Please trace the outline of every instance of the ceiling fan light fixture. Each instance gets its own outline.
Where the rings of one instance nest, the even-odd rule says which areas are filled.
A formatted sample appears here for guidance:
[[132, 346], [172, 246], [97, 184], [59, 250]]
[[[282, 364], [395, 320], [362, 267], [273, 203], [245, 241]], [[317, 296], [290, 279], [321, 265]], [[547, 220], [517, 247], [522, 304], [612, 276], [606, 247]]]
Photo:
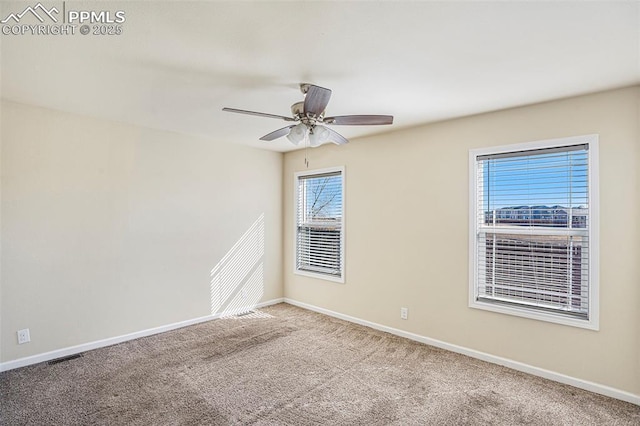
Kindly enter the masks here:
[[309, 137], [310, 146], [316, 147], [327, 141], [330, 137], [330, 133], [326, 127], [320, 125], [316, 125], [310, 132]]
[[307, 127], [304, 123], [300, 123], [292, 128], [287, 136], [287, 137], [294, 145], [298, 145], [302, 141], [303, 141], [306, 135], [307, 131]]

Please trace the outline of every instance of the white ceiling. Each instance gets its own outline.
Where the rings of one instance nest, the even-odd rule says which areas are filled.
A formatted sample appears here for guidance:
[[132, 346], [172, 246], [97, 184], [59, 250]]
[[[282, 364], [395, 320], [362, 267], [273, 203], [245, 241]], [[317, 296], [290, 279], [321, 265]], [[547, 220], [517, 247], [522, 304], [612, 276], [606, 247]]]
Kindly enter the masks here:
[[[1, 35], [1, 94], [4, 99], [144, 126], [207, 137], [214, 143], [237, 143], [285, 152], [293, 148], [286, 138], [266, 143], [257, 138], [288, 123], [279, 120], [221, 112], [224, 106], [290, 116], [290, 105], [303, 99], [297, 84], [305, 81], [334, 90], [326, 115], [367, 114], [393, 114], [394, 126], [337, 126], [333, 128], [350, 139], [376, 132], [640, 83], [640, 3], [635, 1], [611, 2], [257, 2], [67, 2], [67, 9], [126, 11], [122, 35], [25, 36]], [[1, 4], [2, 18], [38, 1]], [[43, 2], [44, 6], [62, 5], [62, 1]]]

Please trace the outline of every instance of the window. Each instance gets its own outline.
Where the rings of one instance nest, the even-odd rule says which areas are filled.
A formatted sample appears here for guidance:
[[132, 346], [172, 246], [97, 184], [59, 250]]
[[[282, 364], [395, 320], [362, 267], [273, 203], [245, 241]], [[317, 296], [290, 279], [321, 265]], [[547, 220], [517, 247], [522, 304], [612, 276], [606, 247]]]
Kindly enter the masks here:
[[297, 173], [295, 177], [296, 197], [296, 212], [295, 273], [312, 276], [338, 282], [344, 282], [344, 231], [343, 198], [344, 168], [333, 168], [309, 172]]
[[597, 215], [597, 169], [598, 139], [596, 135], [586, 136], [470, 151], [470, 283], [469, 306], [477, 308], [598, 330]]

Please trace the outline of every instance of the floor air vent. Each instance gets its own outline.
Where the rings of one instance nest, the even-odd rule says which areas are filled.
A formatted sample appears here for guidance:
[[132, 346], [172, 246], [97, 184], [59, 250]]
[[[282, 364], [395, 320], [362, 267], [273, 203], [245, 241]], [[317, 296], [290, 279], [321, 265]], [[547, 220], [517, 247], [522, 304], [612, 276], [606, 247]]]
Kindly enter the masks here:
[[240, 317], [245, 316], [256, 313], [253, 311], [246, 311], [248, 312], [244, 312], [237, 314], [236, 313], [236, 317]]
[[48, 362], [48, 365], [53, 365], [57, 364], [71, 360], [82, 357], [82, 354], [74, 354], [76, 355], [72, 355], [65, 357], [63, 357], [52, 360]]

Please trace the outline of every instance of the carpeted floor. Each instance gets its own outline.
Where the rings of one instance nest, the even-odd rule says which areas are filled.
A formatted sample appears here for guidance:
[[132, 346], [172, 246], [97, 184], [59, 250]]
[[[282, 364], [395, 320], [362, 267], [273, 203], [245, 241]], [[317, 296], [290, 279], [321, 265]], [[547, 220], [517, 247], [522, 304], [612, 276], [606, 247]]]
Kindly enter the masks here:
[[278, 304], [245, 316], [216, 320], [170, 332], [84, 353], [82, 357], [55, 364], [44, 363], [0, 374], [0, 425], [267, 425], [457, 425], [461, 424], [512, 425], [525, 424], [546, 425], [640, 425], [640, 407], [532, 376], [284, 304]]

